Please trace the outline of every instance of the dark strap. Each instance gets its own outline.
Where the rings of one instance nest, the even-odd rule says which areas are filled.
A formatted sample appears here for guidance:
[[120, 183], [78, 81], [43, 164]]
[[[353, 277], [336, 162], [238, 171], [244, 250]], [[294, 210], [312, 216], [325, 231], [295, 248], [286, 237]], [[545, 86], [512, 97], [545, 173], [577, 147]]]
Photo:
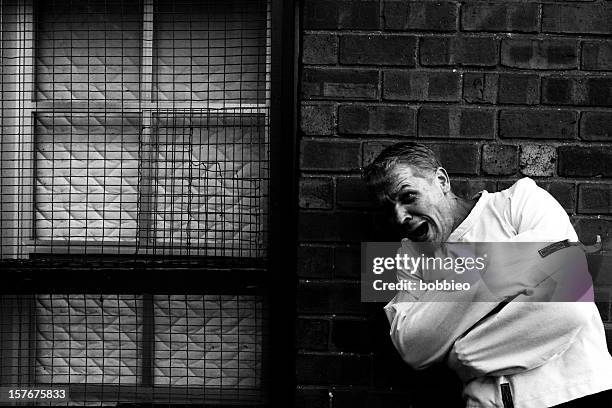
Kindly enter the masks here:
[[464, 332], [461, 336], [462, 337], [468, 333], [472, 330], [479, 324], [486, 319], [502, 310], [509, 302], [511, 301], [507, 300], [500, 303], [477, 322], [474, 324]]
[[514, 408], [511, 389], [510, 390], [510, 386], [508, 383], [504, 383], [500, 385], [502, 398], [503, 406], [505, 408]]

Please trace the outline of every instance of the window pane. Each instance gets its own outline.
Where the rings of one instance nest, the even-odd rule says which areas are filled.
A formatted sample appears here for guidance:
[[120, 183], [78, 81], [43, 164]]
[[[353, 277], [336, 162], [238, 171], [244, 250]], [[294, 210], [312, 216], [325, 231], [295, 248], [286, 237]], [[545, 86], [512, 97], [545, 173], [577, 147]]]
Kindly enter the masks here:
[[35, 377], [37, 383], [82, 383], [135, 384], [140, 380], [142, 361], [141, 349], [142, 301], [140, 296], [130, 295], [38, 295], [35, 299], [36, 333], [36, 356]]
[[193, 386], [203, 386], [216, 388], [257, 389], [261, 386], [262, 364], [262, 329], [264, 320], [262, 298], [253, 296], [205, 295], [204, 296], [164, 295], [156, 295], [154, 299], [155, 337], [154, 383], [158, 385]]
[[171, 114], [156, 117], [157, 159], [154, 193], [156, 198], [155, 239], [158, 244], [189, 245], [193, 254], [233, 256], [262, 257], [265, 253], [265, 236], [268, 168], [267, 170], [264, 114], [217, 114], [203, 113], [188, 115]]
[[125, 101], [138, 99], [142, 28], [142, 8], [139, 1], [123, 0], [90, 1], [84, 0], [65, 0], [53, 1], [45, 0], [36, 2], [37, 21], [36, 74], [37, 100], [104, 100]]
[[196, 101], [230, 101], [248, 103], [265, 103], [266, 76], [266, 41], [267, 9], [265, 1], [223, 0], [204, 1], [168, 0], [156, 1], [154, 64], [156, 71], [157, 100]]
[[35, 118], [35, 208], [36, 212], [35, 233], [38, 240], [75, 240], [104, 241], [135, 240], [137, 232], [138, 174], [140, 118], [138, 114], [94, 113], [50, 114], [38, 113]]

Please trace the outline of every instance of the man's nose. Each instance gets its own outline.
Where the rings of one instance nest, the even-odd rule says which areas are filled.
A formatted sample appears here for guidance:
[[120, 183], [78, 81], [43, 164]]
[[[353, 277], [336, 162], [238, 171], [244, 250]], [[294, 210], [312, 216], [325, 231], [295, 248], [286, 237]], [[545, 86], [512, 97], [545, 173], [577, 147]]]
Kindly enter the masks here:
[[396, 203], [394, 207], [395, 219], [396, 222], [401, 225], [413, 218], [405, 206], [400, 204]]

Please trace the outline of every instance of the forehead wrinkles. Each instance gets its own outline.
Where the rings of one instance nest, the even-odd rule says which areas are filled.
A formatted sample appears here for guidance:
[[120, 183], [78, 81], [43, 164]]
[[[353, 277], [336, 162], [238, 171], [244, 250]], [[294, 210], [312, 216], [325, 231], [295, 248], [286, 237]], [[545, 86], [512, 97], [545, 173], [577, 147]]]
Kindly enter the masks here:
[[420, 188], [426, 181], [423, 176], [417, 173], [410, 167], [403, 166], [401, 167], [396, 167], [390, 172], [385, 191], [392, 196], [400, 192], [403, 186], [414, 188]]

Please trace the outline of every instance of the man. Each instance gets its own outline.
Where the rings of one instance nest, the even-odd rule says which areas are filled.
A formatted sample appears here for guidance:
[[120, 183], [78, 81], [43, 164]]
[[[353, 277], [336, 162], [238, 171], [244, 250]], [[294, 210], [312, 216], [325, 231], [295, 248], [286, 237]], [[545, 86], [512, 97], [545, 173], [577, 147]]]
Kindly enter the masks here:
[[[433, 302], [438, 294], [401, 292], [385, 308], [391, 327], [391, 338], [404, 360], [415, 368], [422, 368], [436, 362], [445, 361], [465, 382], [464, 394], [468, 408], [511, 407], [515, 408], [564, 407], [611, 407], [612, 359], [607, 350], [603, 325], [597, 309], [592, 302], [511, 302], [499, 310], [494, 302]], [[508, 189], [497, 193], [483, 191], [471, 199], [460, 198], [452, 192], [450, 179], [433, 152], [426, 146], [415, 143], [401, 143], [387, 148], [364, 171], [364, 179], [394, 216], [394, 222], [406, 238], [412, 241], [445, 242], [556, 242], [567, 239], [576, 243], [578, 239], [566, 213], [553, 197], [528, 178], [521, 179]]]

